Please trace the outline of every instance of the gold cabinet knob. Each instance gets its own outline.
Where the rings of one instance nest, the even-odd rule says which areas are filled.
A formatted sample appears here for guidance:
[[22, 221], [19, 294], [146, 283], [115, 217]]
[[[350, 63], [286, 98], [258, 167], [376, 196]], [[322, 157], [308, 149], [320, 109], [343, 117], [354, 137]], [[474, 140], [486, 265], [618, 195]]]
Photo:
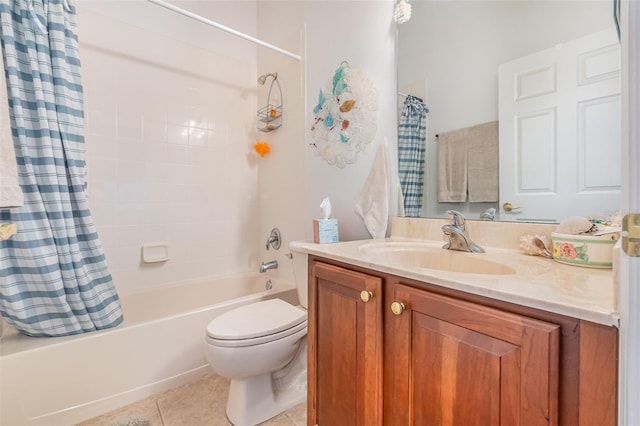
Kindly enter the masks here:
[[360, 297], [363, 302], [369, 302], [373, 296], [373, 293], [369, 291], [364, 290], [360, 292]]
[[396, 315], [401, 315], [405, 308], [405, 306], [403, 303], [399, 302], [393, 302], [391, 305], [391, 311]]
[[508, 212], [519, 209], [521, 208], [518, 206], [513, 206], [512, 203], [508, 202], [507, 202], [503, 204], [503, 209]]

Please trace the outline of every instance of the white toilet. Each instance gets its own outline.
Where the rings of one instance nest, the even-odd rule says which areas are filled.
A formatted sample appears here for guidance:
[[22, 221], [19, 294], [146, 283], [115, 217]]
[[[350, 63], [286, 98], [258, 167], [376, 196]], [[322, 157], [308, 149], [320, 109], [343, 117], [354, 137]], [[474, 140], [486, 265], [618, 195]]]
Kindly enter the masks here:
[[218, 374], [231, 380], [229, 395], [226, 407], [227, 418], [236, 426], [252, 426], [267, 420], [306, 400], [307, 272], [307, 254], [292, 251], [297, 288], [301, 306], [294, 306], [280, 299], [270, 299], [242, 306], [220, 315], [206, 326], [205, 355], [212, 369]]

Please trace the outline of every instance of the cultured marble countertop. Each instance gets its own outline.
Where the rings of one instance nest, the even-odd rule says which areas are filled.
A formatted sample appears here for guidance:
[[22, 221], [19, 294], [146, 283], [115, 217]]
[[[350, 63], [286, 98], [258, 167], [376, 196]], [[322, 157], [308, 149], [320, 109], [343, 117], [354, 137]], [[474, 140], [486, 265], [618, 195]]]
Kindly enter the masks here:
[[418, 244], [435, 249], [442, 249], [443, 242], [402, 238], [387, 238], [344, 242], [329, 244], [316, 244], [312, 242], [297, 241], [291, 243], [291, 248], [306, 253], [373, 270], [437, 285], [448, 288], [543, 310], [606, 325], [619, 326], [619, 321], [616, 306], [614, 275], [611, 269], [587, 268], [561, 264], [551, 259], [526, 255], [518, 250], [484, 247], [487, 253], [474, 253], [452, 252], [451, 255], [476, 256], [480, 258], [505, 264], [516, 270], [515, 274], [499, 275], [451, 272], [444, 270], [430, 269], [399, 263], [397, 259], [380, 253], [372, 254], [367, 249], [377, 244], [402, 243]]

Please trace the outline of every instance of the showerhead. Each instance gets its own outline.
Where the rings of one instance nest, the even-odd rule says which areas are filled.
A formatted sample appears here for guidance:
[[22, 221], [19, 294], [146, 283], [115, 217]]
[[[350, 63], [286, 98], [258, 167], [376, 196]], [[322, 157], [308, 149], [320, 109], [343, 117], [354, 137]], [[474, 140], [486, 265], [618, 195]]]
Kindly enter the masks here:
[[264, 85], [266, 81], [267, 77], [271, 76], [272, 77], [275, 79], [273, 80], [277, 79], [277, 72], [273, 72], [275, 73], [269, 73], [261, 75], [257, 80], [259, 84]]

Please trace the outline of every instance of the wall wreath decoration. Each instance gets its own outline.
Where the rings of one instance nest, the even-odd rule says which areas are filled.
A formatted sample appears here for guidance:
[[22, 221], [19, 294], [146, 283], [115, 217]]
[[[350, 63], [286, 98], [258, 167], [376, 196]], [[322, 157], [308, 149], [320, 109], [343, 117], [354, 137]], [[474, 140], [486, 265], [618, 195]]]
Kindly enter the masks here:
[[344, 61], [336, 70], [334, 74], [319, 91], [317, 103], [313, 110], [314, 116], [313, 123], [310, 129], [313, 141], [312, 145], [317, 149], [318, 154], [330, 164], [342, 168], [354, 162], [359, 152], [363, 151], [368, 143], [372, 141], [376, 133], [377, 91], [370, 77], [363, 70], [353, 69]]

